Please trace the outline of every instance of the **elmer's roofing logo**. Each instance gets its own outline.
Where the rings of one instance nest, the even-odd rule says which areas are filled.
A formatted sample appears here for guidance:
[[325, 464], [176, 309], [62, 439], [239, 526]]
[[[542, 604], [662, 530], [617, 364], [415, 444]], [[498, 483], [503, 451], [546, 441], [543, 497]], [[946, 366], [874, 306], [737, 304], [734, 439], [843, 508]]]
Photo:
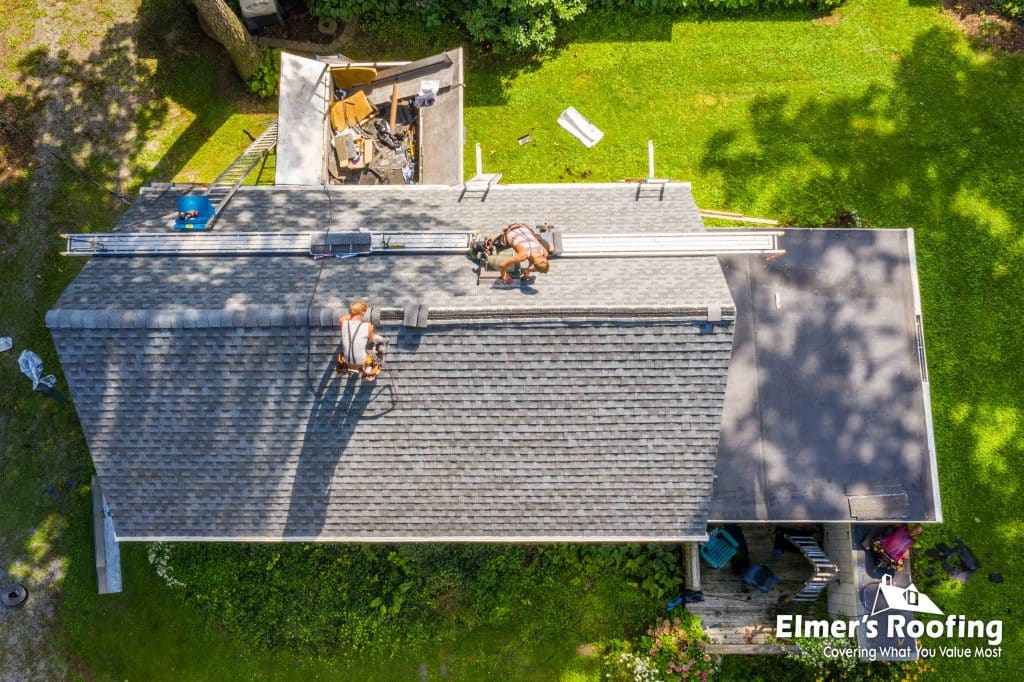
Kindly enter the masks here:
[[[891, 610], [898, 610], [937, 615], [943, 615], [943, 613], [931, 599], [917, 590], [912, 582], [907, 589], [892, 585], [892, 575], [883, 575], [882, 581], [877, 590], [871, 612], [872, 616]], [[880, 605], [880, 596], [884, 603]]]

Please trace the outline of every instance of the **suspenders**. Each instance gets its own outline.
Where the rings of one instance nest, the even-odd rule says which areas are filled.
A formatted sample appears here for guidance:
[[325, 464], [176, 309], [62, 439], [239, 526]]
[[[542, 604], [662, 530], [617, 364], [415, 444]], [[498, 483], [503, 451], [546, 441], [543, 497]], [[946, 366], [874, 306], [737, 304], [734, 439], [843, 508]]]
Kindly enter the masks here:
[[346, 321], [347, 327], [348, 348], [344, 350], [345, 363], [359, 367], [362, 366], [354, 360], [355, 356], [354, 352], [356, 339], [359, 337], [359, 333], [366, 321], [361, 321], [356, 325], [352, 325], [350, 321]]

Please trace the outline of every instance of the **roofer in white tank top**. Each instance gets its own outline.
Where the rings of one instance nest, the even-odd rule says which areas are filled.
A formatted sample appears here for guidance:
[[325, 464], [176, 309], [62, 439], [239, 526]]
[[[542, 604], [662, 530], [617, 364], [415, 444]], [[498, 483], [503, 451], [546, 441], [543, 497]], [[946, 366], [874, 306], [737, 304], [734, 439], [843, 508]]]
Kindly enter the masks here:
[[357, 300], [350, 305], [348, 314], [339, 318], [342, 337], [342, 352], [339, 356], [337, 370], [338, 374], [347, 371], [352, 373], [360, 372], [365, 381], [374, 381], [381, 370], [380, 362], [375, 353], [368, 351], [368, 344], [383, 341], [383, 337], [375, 334], [373, 324], [363, 319], [368, 307], [365, 301]]

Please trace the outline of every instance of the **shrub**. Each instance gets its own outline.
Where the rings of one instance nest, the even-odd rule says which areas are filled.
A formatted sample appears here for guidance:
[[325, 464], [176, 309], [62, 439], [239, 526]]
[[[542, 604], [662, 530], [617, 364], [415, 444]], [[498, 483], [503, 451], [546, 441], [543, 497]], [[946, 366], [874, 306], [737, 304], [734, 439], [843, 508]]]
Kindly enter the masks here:
[[810, 638], [799, 638], [794, 640], [798, 648], [797, 652], [785, 654], [786, 659], [797, 664], [817, 680], [839, 680], [848, 679], [859, 664], [859, 658], [852, 656], [829, 656], [826, 652], [831, 650], [855, 648], [857, 640], [849, 639], [825, 638], [818, 639]]
[[383, 16], [418, 14], [422, 17], [428, 27], [436, 27], [452, 16], [452, 9], [459, 6], [457, 2], [447, 2], [443, 0], [307, 0], [307, 5], [312, 15], [319, 18], [329, 17], [346, 21], [354, 16], [372, 19]]
[[[692, 10], [708, 12], [735, 12], [787, 7], [806, 7], [814, 9], [826, 9], [838, 6], [842, 0], [455, 0], [448, 2], [444, 0], [306, 0], [313, 16], [346, 19], [358, 15], [372, 21], [382, 16], [419, 14], [428, 27], [436, 27], [447, 21], [456, 21], [463, 26], [473, 41], [488, 48], [497, 55], [507, 56], [543, 53], [554, 44], [559, 24], [570, 22], [589, 7], [598, 8], [625, 9], [646, 13], [660, 13]], [[1018, 4], [1024, 0], [1009, 0]]]
[[460, 19], [475, 42], [490, 46], [494, 53], [505, 56], [518, 54], [543, 52], [555, 42], [557, 23], [572, 20], [586, 9], [585, 0], [470, 0], [460, 13]]
[[250, 78], [247, 84], [251, 91], [262, 97], [269, 97], [277, 95], [280, 72], [280, 49], [261, 48], [261, 56], [259, 66]]
[[1024, 0], [1005, 0], [998, 4], [1003, 14], [1011, 18], [1018, 19], [1024, 19]]
[[621, 545], [568, 545], [559, 547], [558, 559], [582, 575], [607, 572], [620, 575], [656, 599], [662, 599], [679, 591], [684, 579], [683, 566], [678, 547], [658, 544], [625, 544]]
[[157, 572], [184, 600], [247, 641], [262, 648], [283, 648], [315, 654], [331, 652], [353, 657], [362, 654], [384, 659], [455, 644], [471, 632], [500, 632], [508, 647], [526, 650], [541, 643], [562, 641], [568, 631], [582, 638], [633, 635], [663, 607], [623, 575], [603, 569], [596, 562], [568, 565], [563, 559], [564, 548], [442, 545], [332, 545], [310, 544], [251, 545], [186, 543], [150, 546], [149, 557]]

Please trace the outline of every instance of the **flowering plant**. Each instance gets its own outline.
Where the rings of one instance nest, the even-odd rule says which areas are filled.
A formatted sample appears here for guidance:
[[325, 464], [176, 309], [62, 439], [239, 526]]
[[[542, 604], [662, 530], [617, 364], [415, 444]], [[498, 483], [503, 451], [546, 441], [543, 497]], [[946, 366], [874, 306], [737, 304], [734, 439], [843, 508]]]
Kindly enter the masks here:
[[705, 651], [706, 637], [699, 627], [699, 621], [692, 617], [684, 620], [678, 617], [672, 620], [663, 619], [653, 626], [637, 642], [635, 652], [630, 642], [614, 642], [613, 651], [604, 658], [606, 679], [624, 682], [645, 682], [652, 681], [672, 682], [693, 681], [706, 682], [717, 671], [722, 657]]
[[164, 582], [169, 587], [185, 587], [185, 583], [175, 578], [171, 571], [170, 562], [171, 556], [171, 544], [164, 542], [156, 542], [149, 545], [147, 549], [147, 557], [148, 561], [155, 569], [157, 574]]

